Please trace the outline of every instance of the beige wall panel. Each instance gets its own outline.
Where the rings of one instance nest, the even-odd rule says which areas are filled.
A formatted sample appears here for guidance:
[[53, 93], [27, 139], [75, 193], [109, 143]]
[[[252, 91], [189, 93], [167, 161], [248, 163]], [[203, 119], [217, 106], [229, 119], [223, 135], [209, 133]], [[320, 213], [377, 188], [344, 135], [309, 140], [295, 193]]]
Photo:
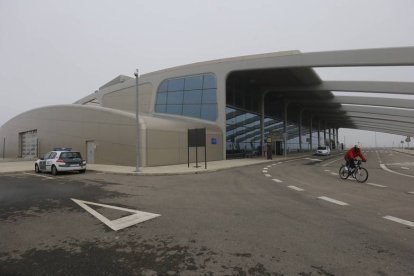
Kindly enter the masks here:
[[131, 145], [131, 144], [135, 145], [136, 135], [136, 130], [135, 126], [131, 125], [120, 125], [119, 128], [119, 133], [120, 133], [118, 141], [119, 141], [119, 144], [126, 145]]
[[[187, 140], [187, 129], [179, 131], [167, 130], [155, 130], [149, 129], [147, 137], [147, 166], [153, 166], [186, 163], [188, 159]], [[222, 135], [218, 132], [207, 132], [207, 161], [222, 160]], [[204, 161], [204, 148], [198, 148], [198, 161]], [[195, 162], [195, 148], [190, 148], [190, 162]], [[211, 145], [211, 138], [217, 138], [217, 145]]]
[[[132, 112], [135, 112], [136, 108], [135, 109], [136, 95], [136, 90], [135, 86], [127, 88], [106, 94], [102, 97], [102, 106], [110, 108]], [[139, 87], [139, 108], [140, 112], [149, 113], [151, 98], [152, 100], [152, 85], [148, 83], [146, 84], [141, 84]]]
[[[80, 151], [84, 158], [86, 158], [86, 140], [94, 140], [97, 144], [97, 148], [95, 152], [95, 159], [96, 163], [108, 164], [133, 165], [135, 161], [135, 143], [133, 139], [124, 139], [120, 144], [120, 127], [118, 123], [122, 121], [127, 125], [134, 126], [134, 118], [126, 113], [119, 112], [108, 109], [77, 105], [72, 105], [68, 106], [61, 106], [47, 107], [27, 112], [20, 115], [8, 122], [0, 128], [0, 138], [6, 137], [6, 158], [16, 158], [19, 153], [18, 140], [20, 132], [37, 129], [37, 136], [39, 140], [39, 154], [42, 155], [56, 147], [66, 146]], [[132, 129], [127, 134], [134, 133], [134, 127], [129, 127]], [[123, 130], [128, 128], [126, 125]]]

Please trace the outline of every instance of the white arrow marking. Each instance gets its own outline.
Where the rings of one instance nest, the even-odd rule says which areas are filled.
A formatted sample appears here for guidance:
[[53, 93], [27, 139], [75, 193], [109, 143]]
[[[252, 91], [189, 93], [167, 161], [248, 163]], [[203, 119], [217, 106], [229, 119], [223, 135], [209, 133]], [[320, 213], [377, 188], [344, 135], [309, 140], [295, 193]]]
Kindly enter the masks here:
[[400, 173], [396, 172], [392, 170], [391, 170], [384, 165], [385, 164], [380, 164], [380, 167], [384, 170], [395, 174], [402, 175], [408, 177], [414, 178], [414, 176]]
[[[161, 216], [161, 215], [130, 209], [114, 206], [96, 203], [85, 201], [74, 199], [72, 197], [71, 201], [72, 200], [84, 209], [94, 216], [113, 230], [116, 231], [142, 222], [157, 217]], [[119, 210], [134, 213], [131, 215], [114, 220], [110, 220], [93, 209], [86, 204], [92, 205], [109, 208]]]

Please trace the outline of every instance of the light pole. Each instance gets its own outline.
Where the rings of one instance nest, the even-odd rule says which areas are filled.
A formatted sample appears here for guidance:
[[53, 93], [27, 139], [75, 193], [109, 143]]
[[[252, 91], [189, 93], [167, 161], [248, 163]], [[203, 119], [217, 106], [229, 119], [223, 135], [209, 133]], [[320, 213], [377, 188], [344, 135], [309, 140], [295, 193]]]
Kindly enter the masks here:
[[140, 149], [139, 145], [140, 141], [140, 134], [139, 115], [139, 100], [138, 96], [139, 88], [139, 71], [137, 68], [135, 73], [134, 73], [136, 80], [136, 172], [140, 172]]

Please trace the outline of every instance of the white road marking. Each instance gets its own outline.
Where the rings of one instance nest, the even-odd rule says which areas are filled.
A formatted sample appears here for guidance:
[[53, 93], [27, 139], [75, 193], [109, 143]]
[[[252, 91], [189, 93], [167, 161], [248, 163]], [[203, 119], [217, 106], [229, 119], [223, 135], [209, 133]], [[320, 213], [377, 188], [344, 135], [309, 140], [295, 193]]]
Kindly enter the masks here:
[[270, 165], [268, 166], [266, 167], [269, 168], [272, 166]]
[[410, 170], [410, 168], [405, 167], [401, 167], [401, 169], [408, 170]]
[[328, 169], [324, 170], [326, 172], [330, 172], [330, 170], [326, 170]]
[[338, 175], [338, 173], [331, 172], [331, 175]]
[[269, 174], [265, 174], [266, 177], [271, 177], [271, 175]]
[[409, 194], [413, 194], [414, 196], [414, 192], [406, 192]]
[[304, 189], [294, 186], [287, 186], [288, 188], [298, 191], [304, 191]]
[[396, 222], [402, 224], [412, 227], [414, 227], [414, 222], [409, 221], [395, 217], [391, 216], [384, 216], [383, 218]]
[[412, 175], [403, 174], [398, 172], [393, 171], [389, 169], [384, 165], [386, 164], [380, 164], [380, 167], [384, 170], [395, 174], [402, 175], [408, 177], [414, 178], [414, 176]]
[[277, 179], [273, 179], [271, 180], [278, 183], [282, 183], [284, 181]]
[[36, 174], [24, 172], [24, 174], [29, 175], [41, 177], [49, 179], [55, 179], [52, 177], [39, 174]]
[[385, 165], [389, 165], [402, 166], [414, 166], [414, 162], [399, 162], [397, 163], [388, 163]]
[[269, 171], [265, 170], [262, 170], [262, 173], [267, 173]]
[[372, 183], [365, 183], [368, 185], [379, 187], [383, 188], [388, 187], [383, 185]]
[[343, 158], [338, 158], [340, 159], [336, 159], [330, 162], [324, 164], [321, 166], [325, 167], [331, 164], [340, 160], [343, 160]]
[[[79, 200], [71, 198], [72, 200], [84, 209], [94, 216], [113, 230], [116, 231], [142, 222], [157, 217], [161, 216], [161, 215], [130, 209], [114, 206], [96, 203]], [[92, 205], [109, 208], [119, 210], [134, 213], [131, 215], [114, 220], [110, 220], [105, 217], [93, 209], [86, 204]]]
[[312, 161], [322, 162], [324, 160], [318, 159], [309, 159]]
[[317, 198], [333, 203], [343, 206], [349, 205], [349, 204], [344, 202], [333, 199], [328, 197], [322, 196]]

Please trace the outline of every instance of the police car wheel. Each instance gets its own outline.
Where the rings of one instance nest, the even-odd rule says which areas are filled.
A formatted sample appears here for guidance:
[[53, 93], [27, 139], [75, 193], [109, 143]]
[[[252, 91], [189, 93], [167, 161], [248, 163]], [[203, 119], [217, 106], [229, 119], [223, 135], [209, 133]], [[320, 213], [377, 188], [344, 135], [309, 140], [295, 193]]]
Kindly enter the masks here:
[[37, 164], [35, 164], [35, 171], [36, 173], [40, 173], [40, 170]]
[[85, 173], [86, 170], [80, 170], [79, 173]]
[[57, 175], [58, 173], [58, 172], [55, 166], [52, 166], [51, 171], [52, 175]]

